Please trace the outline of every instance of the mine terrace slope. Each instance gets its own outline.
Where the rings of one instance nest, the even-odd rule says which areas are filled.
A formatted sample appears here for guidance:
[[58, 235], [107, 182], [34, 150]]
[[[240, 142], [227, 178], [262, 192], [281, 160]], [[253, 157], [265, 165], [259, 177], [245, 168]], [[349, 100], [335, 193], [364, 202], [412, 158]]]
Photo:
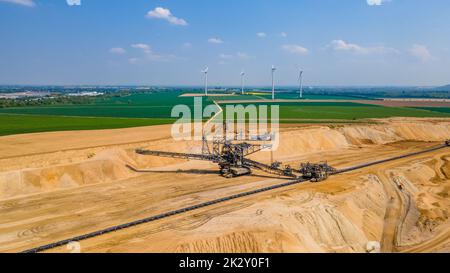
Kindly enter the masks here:
[[[437, 151], [394, 161], [344, 174], [337, 175], [322, 183], [305, 183], [231, 201], [86, 240], [81, 242], [81, 251], [86, 252], [364, 252], [369, 241], [380, 241], [384, 252], [450, 252], [449, 192], [450, 188], [450, 148]], [[43, 133], [1, 137], [0, 150], [0, 252], [17, 252], [94, 231], [225, 196], [285, 182], [278, 177], [256, 172], [251, 176], [231, 180], [220, 177], [214, 164], [185, 160], [138, 156], [133, 150], [140, 148], [198, 153], [202, 146], [195, 142], [174, 142], [170, 136], [170, 126], [161, 126], [108, 130]], [[334, 167], [343, 168], [429, 148], [441, 144], [450, 134], [450, 121], [446, 119], [414, 119], [396, 118], [363, 124], [343, 125], [282, 125], [279, 150], [273, 154], [274, 159], [295, 166], [301, 162], [326, 160]], [[262, 152], [252, 158], [269, 164], [271, 154]], [[65, 246], [49, 251], [64, 252], [69, 251]], [[137, 168], [138, 172], [126, 166]]]

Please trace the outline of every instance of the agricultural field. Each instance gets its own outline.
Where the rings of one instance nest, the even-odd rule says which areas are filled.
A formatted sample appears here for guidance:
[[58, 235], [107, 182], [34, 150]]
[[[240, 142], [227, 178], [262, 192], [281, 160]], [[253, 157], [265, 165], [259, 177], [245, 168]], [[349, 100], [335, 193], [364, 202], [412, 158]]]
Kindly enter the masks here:
[[[339, 95], [330, 95], [310, 94], [305, 94], [302, 99], [309, 100], [360, 100], [361, 96], [355, 96], [347, 95], [349, 96]], [[299, 96], [298, 92], [286, 92], [282, 93], [277, 93], [276, 96], [277, 99], [287, 99], [298, 100]], [[269, 92], [265, 93], [259, 92], [249, 92], [252, 97], [251, 99], [259, 98], [270, 99], [272, 98], [272, 94]], [[231, 99], [233, 98], [229, 98], [227, 99]]]
[[420, 109], [427, 110], [435, 112], [448, 113], [450, 113], [450, 107], [421, 107], [417, 109]]
[[132, 118], [170, 118], [172, 107], [178, 104], [183, 104], [193, 107], [193, 98], [179, 98], [180, 92], [163, 92], [161, 93], [139, 93], [124, 97], [118, 97], [98, 98], [95, 103], [78, 105], [60, 105], [24, 107], [0, 108], [0, 113], [15, 114], [40, 115], [70, 116], [91, 117], [109, 117]]
[[[170, 91], [172, 92], [138, 93], [125, 96], [111, 96], [97, 98], [94, 103], [75, 105], [47, 105], [27, 107], [14, 107], [0, 108], [0, 135], [53, 131], [103, 129], [122, 128], [171, 123], [177, 119], [170, 116], [173, 106], [181, 104], [186, 105], [193, 109], [193, 97], [180, 97], [183, 91]], [[311, 95], [305, 97], [311, 99], [334, 100], [329, 102], [289, 102], [277, 103], [280, 107], [280, 118], [282, 123], [304, 123], [334, 121], [356, 121], [371, 118], [404, 117], [450, 117], [450, 111], [446, 108], [411, 108], [387, 107], [348, 102], [352, 97]], [[271, 94], [257, 93], [243, 95], [202, 98], [203, 107], [213, 103], [213, 101], [266, 99]], [[276, 96], [281, 99], [296, 99], [297, 93], [281, 93]], [[254, 105], [270, 105], [270, 102], [261, 102]], [[348, 101], [345, 102], [335, 102], [340, 99]]]
[[[280, 116], [281, 122], [291, 122], [297, 120], [355, 120], [373, 118], [404, 117], [450, 117], [450, 112], [432, 111], [434, 108], [422, 109], [410, 108], [388, 107], [361, 104], [349, 102], [312, 102], [310, 103], [277, 103], [280, 107]], [[254, 105], [271, 105], [271, 103], [257, 103]], [[222, 105], [226, 106], [227, 104]]]
[[0, 114], [0, 136], [17, 134], [41, 132], [59, 131], [80, 130], [109, 129], [124, 128], [157, 125], [172, 123], [175, 120], [166, 118], [162, 119], [148, 118], [144, 119], [138, 118], [113, 118], [91, 117], [78, 117], [56, 116], [34, 115], [20, 115]]

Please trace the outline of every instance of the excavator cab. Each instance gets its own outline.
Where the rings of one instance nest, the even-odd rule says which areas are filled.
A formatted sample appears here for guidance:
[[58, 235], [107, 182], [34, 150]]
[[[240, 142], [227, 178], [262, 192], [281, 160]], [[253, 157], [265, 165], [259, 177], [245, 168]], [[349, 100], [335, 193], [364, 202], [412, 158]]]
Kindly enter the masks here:
[[286, 165], [284, 171], [283, 171], [285, 176], [292, 176], [293, 174], [293, 170], [291, 166], [290, 165]]

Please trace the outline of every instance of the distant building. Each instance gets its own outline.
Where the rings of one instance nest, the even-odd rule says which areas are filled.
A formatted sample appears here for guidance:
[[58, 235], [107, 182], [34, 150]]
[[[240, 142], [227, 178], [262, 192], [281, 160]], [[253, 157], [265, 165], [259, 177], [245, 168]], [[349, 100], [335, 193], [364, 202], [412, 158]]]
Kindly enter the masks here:
[[103, 95], [105, 93], [93, 91], [91, 92], [85, 92], [75, 93], [71, 93], [67, 94], [68, 96], [75, 97], [90, 96], [90, 97], [99, 96]]
[[6, 93], [0, 93], [0, 98], [5, 99], [12, 99], [31, 98], [37, 98], [46, 97], [51, 95], [50, 92], [40, 92], [30, 91], [26, 91], [24, 92]]

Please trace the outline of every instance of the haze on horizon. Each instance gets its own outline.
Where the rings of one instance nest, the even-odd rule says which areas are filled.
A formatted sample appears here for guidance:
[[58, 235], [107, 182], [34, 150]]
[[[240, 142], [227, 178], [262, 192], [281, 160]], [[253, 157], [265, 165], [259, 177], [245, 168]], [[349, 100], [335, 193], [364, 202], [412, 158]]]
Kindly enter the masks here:
[[270, 83], [270, 68], [273, 63], [278, 69], [276, 73], [277, 85], [295, 86], [299, 67], [305, 70], [305, 85], [360, 86], [442, 86], [450, 83], [450, 3], [446, 0], [298, 0], [294, 1], [252, 0], [229, 0], [201, 1], [167, 0], [163, 1], [137, 0], [130, 1], [116, 0], [100, 1], [82, 0], [0, 0], [0, 84], [73, 85], [202, 85], [203, 78], [200, 72], [207, 65], [209, 69], [210, 85], [239, 86], [241, 69], [246, 71], [248, 85], [267, 87]]

